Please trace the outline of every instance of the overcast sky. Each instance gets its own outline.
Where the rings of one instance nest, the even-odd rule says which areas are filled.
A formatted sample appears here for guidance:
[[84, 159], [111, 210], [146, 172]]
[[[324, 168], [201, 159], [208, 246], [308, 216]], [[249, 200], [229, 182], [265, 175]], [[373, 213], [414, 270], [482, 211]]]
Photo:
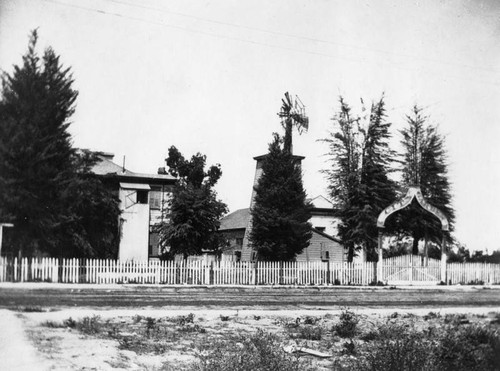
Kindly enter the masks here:
[[39, 50], [51, 45], [66, 66], [71, 66], [79, 96], [71, 130], [75, 146], [115, 153], [118, 164], [126, 155], [126, 167], [133, 171], [154, 173], [164, 162], [169, 147], [174, 144], [187, 158], [198, 151], [207, 155], [209, 164], [220, 163], [224, 173], [217, 190], [232, 211], [249, 206], [255, 164], [252, 158], [265, 153], [274, 131], [282, 132], [277, 114], [285, 91], [300, 96], [310, 119], [310, 132], [294, 137], [294, 154], [307, 156], [303, 164], [305, 186], [309, 196], [326, 195], [326, 181], [319, 171], [327, 167], [324, 155], [328, 148], [317, 140], [326, 137], [341, 94], [358, 110], [361, 97], [366, 102], [378, 99], [384, 91], [395, 142], [399, 141], [398, 132], [405, 124], [404, 117], [415, 103], [420, 105], [446, 136], [457, 221], [455, 236], [471, 249], [499, 249], [500, 199], [500, 1], [488, 1], [340, 1], [254, 0], [250, 1], [188, 0], [165, 1], [153, 0], [46, 0], [30, 1], [0, 0], [0, 69], [10, 72], [26, 50], [30, 29], [39, 28]]

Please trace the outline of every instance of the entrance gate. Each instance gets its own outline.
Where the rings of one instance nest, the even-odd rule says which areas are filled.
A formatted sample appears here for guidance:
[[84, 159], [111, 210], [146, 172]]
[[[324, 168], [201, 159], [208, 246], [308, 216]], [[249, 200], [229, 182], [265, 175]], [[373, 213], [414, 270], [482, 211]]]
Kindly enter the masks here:
[[[392, 282], [402, 284], [432, 284], [440, 282], [447, 282], [446, 271], [447, 250], [446, 247], [446, 235], [449, 230], [449, 222], [443, 212], [428, 203], [423, 196], [419, 186], [410, 186], [405, 196], [384, 209], [379, 215], [377, 221], [377, 226], [379, 230], [378, 237], [378, 247], [379, 263], [377, 272], [377, 276], [382, 278], [382, 281]], [[414, 199], [423, 209], [436, 217], [440, 220], [442, 232], [441, 255], [441, 262], [433, 259], [410, 255], [403, 257], [383, 259], [383, 231], [387, 218], [391, 215], [405, 208], [411, 204]]]
[[382, 282], [386, 282], [390, 285], [437, 285], [441, 280], [441, 264], [440, 260], [425, 257], [416, 255], [403, 255], [405, 256], [400, 256], [383, 259], [382, 266]]

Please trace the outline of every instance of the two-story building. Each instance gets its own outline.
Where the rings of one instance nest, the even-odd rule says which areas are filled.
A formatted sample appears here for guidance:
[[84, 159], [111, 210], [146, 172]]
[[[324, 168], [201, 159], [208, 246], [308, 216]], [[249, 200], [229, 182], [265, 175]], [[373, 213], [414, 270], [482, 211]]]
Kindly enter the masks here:
[[99, 176], [109, 187], [115, 191], [120, 201], [120, 240], [118, 256], [119, 260], [127, 261], [129, 260], [144, 261], [158, 258], [160, 252], [158, 234], [153, 227], [157, 223], [162, 222], [165, 215], [168, 200], [171, 195], [176, 178], [159, 170], [160, 174], [146, 174], [133, 172], [113, 162], [114, 154], [98, 152], [99, 161], [92, 169], [93, 173]]

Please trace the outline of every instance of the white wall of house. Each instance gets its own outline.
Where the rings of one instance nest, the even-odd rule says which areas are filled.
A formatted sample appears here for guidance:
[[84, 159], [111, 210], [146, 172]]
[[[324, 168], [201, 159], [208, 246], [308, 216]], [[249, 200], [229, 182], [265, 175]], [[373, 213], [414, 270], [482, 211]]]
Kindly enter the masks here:
[[[344, 250], [343, 246], [339, 243], [323, 236], [318, 233], [313, 232], [308, 248], [305, 248], [301, 254], [297, 255], [296, 260], [300, 262], [307, 261], [329, 261], [335, 263], [340, 263], [344, 262]], [[326, 251], [328, 254], [328, 259], [326, 259], [324, 254]]]
[[137, 190], [125, 189], [121, 188], [119, 192], [120, 204], [122, 210], [121, 219], [121, 237], [118, 258], [123, 261], [133, 260], [140, 261], [147, 261], [148, 257], [149, 227], [149, 220], [150, 216], [148, 203], [137, 203]]

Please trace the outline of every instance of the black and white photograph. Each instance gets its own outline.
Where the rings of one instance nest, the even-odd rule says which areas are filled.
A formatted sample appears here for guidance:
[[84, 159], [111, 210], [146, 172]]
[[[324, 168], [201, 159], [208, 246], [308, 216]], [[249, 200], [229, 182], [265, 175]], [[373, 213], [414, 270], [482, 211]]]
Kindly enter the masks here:
[[0, 371], [93, 370], [212, 371], [393, 370], [500, 370], [500, 1], [491, 0], [0, 0]]

